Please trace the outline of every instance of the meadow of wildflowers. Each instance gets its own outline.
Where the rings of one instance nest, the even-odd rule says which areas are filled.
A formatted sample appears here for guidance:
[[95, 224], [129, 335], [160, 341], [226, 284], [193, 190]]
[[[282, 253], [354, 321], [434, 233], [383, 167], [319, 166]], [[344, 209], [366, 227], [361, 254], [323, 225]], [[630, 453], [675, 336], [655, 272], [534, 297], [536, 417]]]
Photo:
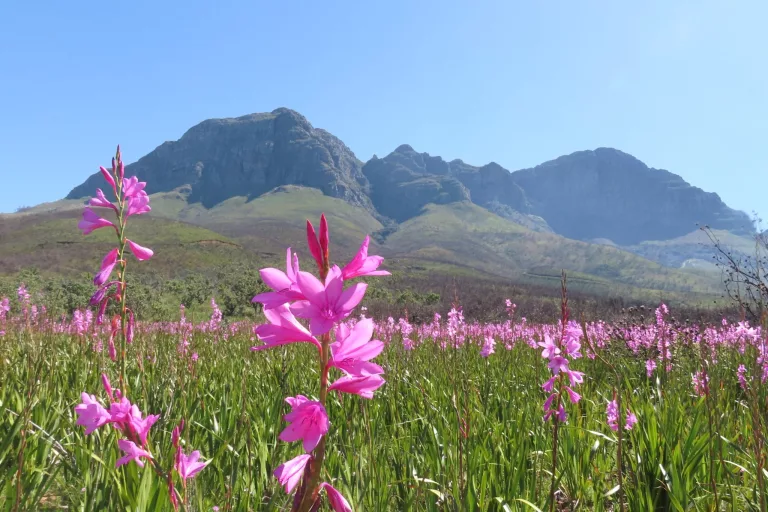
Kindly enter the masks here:
[[[16, 297], [0, 297], [0, 510], [290, 510], [294, 511], [519, 510], [766, 510], [766, 431], [768, 419], [768, 343], [765, 327], [741, 322], [680, 326], [669, 321], [670, 310], [661, 303], [652, 322], [630, 326], [571, 318], [564, 275], [560, 317], [546, 324], [528, 322], [511, 298], [498, 306], [508, 316], [504, 322], [481, 323], [465, 318], [459, 305], [417, 326], [404, 318], [369, 318], [364, 307], [367, 281], [387, 278], [385, 261], [368, 253], [368, 237], [350, 262], [333, 262], [332, 227], [321, 216], [318, 233], [307, 221], [307, 248], [286, 249], [286, 269], [262, 268], [261, 279], [272, 290], [252, 298], [263, 307], [262, 321], [229, 321], [212, 298], [210, 318], [189, 320], [182, 304], [178, 317], [159, 322], [141, 321], [126, 306], [129, 252], [140, 262], [152, 257], [153, 251], [127, 238], [129, 217], [151, 210], [142, 181], [124, 176], [119, 151], [111, 170], [101, 169], [113, 198], [97, 190], [79, 225], [84, 234], [103, 228], [115, 230], [115, 244], [95, 271], [92, 304], [68, 317], [52, 317], [20, 284]], [[115, 222], [95, 212], [110, 212]]]

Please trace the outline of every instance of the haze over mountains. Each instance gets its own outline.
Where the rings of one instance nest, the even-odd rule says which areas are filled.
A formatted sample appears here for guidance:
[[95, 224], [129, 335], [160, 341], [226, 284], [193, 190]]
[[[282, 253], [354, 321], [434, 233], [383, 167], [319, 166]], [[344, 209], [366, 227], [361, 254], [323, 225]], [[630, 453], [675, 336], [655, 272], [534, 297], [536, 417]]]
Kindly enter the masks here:
[[[138, 175], [151, 195], [155, 229], [175, 231], [161, 222], [175, 222], [205, 230], [207, 242], [225, 243], [271, 258], [287, 245], [300, 243], [303, 218], [326, 211], [338, 225], [335, 241], [349, 254], [366, 231], [373, 234], [375, 249], [407, 270], [479, 272], [484, 275], [527, 280], [554, 279], [563, 267], [598, 289], [695, 292], [714, 292], [718, 281], [711, 274], [690, 268], [691, 260], [707, 259], [711, 253], [696, 233], [698, 224], [710, 226], [739, 245], [755, 232], [748, 215], [727, 206], [716, 194], [703, 191], [669, 171], [649, 168], [634, 156], [606, 147], [573, 153], [528, 169], [512, 172], [492, 162], [478, 167], [459, 160], [446, 161], [403, 144], [384, 157], [361, 162], [339, 138], [314, 126], [297, 112], [284, 108], [236, 118], [206, 120], [189, 129], [179, 140], [165, 143], [126, 168], [126, 175]], [[66, 201], [30, 209], [24, 216], [37, 216], [36, 222], [60, 221], [104, 183], [97, 172], [69, 193]], [[16, 220], [16, 228], [0, 229], [0, 236], [29, 236], [33, 221]], [[55, 250], [72, 250], [75, 238]]]

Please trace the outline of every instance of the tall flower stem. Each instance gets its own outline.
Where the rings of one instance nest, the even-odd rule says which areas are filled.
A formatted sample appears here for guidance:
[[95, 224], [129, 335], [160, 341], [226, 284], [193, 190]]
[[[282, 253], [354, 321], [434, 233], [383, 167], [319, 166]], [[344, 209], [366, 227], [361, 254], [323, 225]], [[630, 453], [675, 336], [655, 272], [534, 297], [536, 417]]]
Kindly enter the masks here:
[[[307, 467], [304, 478], [304, 482], [294, 502], [292, 512], [308, 512], [316, 501], [319, 493], [319, 481], [325, 454], [327, 435], [323, 435], [312, 454], [312, 458]], [[325, 408], [328, 394], [328, 379], [331, 337], [330, 332], [320, 336], [321, 347], [319, 360], [320, 380], [319, 401]], [[320, 269], [320, 279], [324, 282], [330, 269], [327, 253], [323, 259], [323, 264]]]
[[116, 197], [118, 205], [118, 227], [119, 249], [118, 256], [120, 268], [119, 272], [121, 329], [120, 349], [121, 353], [121, 362], [120, 385], [124, 393], [128, 393], [126, 373], [127, 345], [127, 301], [126, 284], [127, 278], [126, 274], [127, 260], [125, 252], [126, 242], [126, 238], [125, 233], [127, 221], [126, 202], [123, 196], [123, 181], [116, 171], [122, 167], [121, 153], [118, 145], [115, 158], [115, 173]]

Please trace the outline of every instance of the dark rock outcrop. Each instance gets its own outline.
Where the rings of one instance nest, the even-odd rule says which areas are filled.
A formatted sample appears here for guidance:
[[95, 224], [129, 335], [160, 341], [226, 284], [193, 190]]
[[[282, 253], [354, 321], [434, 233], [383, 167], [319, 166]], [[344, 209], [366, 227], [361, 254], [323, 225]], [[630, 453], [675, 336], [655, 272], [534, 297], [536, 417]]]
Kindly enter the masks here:
[[529, 208], [524, 191], [512, 180], [509, 172], [497, 164], [492, 163], [482, 167], [475, 167], [458, 160], [448, 162], [439, 157], [417, 152], [409, 145], [401, 145], [390, 154], [381, 159], [375, 157], [365, 164], [363, 171], [370, 183], [372, 202], [379, 212], [398, 221], [402, 221], [419, 214], [422, 208], [429, 203], [442, 204], [459, 201], [468, 200], [502, 215], [517, 221], [523, 220]]
[[556, 233], [571, 238], [585, 240], [597, 238], [607, 238], [620, 245], [635, 244], [645, 240], [662, 240], [671, 239], [694, 231], [698, 225], [705, 225], [739, 234], [751, 234], [754, 228], [747, 214], [731, 209], [714, 193], [709, 193], [691, 185], [679, 176], [664, 170], [650, 168], [633, 156], [611, 148], [600, 148], [593, 151], [581, 151], [549, 161], [534, 168], [512, 172], [512, 178], [525, 192], [530, 203], [532, 212], [544, 218]]
[[[362, 172], [362, 164], [342, 141], [324, 130], [314, 128], [303, 116], [292, 110], [281, 108], [270, 113], [254, 114], [236, 118], [206, 120], [187, 131], [178, 141], [165, 143], [126, 168], [126, 175], [136, 175], [148, 182], [147, 189], [149, 193], [169, 191], [184, 185], [192, 186], [189, 201], [211, 206], [233, 196], [247, 196], [256, 197], [280, 185], [292, 184], [320, 189], [326, 195], [341, 198], [352, 204], [372, 210], [368, 192], [368, 183]], [[100, 176], [97, 172], [85, 182], [71, 191], [67, 198], [78, 198], [91, 195], [96, 187], [104, 187]]]

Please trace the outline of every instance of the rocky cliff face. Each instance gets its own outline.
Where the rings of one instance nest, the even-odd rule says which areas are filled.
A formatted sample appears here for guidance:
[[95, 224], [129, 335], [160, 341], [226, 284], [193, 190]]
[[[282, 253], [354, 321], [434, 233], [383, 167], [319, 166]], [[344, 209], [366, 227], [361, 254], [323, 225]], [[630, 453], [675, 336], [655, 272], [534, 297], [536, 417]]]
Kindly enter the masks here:
[[[200, 202], [207, 207], [234, 196], [256, 197], [280, 185], [300, 185], [320, 189], [326, 195], [341, 198], [352, 204], [373, 210], [368, 194], [369, 185], [362, 171], [362, 164], [345, 144], [326, 131], [314, 128], [303, 116], [289, 109], [280, 108], [270, 113], [256, 114], [235, 118], [207, 120], [188, 130], [178, 141], [165, 143], [135, 163], [126, 167], [126, 175], [137, 175], [148, 182], [147, 190], [151, 193], [169, 191], [184, 185], [191, 185], [190, 202]], [[97, 172], [84, 183], [71, 191], [67, 198], [79, 198], [92, 194], [94, 189], [103, 185]]]
[[513, 181], [509, 171], [494, 163], [479, 167], [472, 166], [460, 160], [446, 161], [439, 157], [417, 152], [410, 145], [402, 145], [382, 159], [375, 157], [364, 165], [363, 172], [371, 184], [371, 196], [374, 206], [384, 215], [401, 222], [416, 215], [429, 203], [442, 204], [465, 200], [469, 200], [496, 213], [521, 223], [543, 225], [540, 218], [534, 221], [526, 217], [530, 208], [523, 189]]
[[603, 237], [621, 245], [635, 244], [645, 240], [660, 240], [671, 239], [694, 231], [698, 224], [731, 231], [736, 234], [750, 234], [753, 229], [749, 218], [745, 213], [731, 209], [714, 193], [709, 193], [690, 185], [680, 177], [665, 170], [650, 168], [638, 159], [615, 149], [601, 148], [593, 151], [583, 151], [564, 156], [533, 168], [514, 172], [511, 177], [524, 190], [531, 205], [532, 212], [544, 218], [555, 232], [570, 238], [585, 240]]

